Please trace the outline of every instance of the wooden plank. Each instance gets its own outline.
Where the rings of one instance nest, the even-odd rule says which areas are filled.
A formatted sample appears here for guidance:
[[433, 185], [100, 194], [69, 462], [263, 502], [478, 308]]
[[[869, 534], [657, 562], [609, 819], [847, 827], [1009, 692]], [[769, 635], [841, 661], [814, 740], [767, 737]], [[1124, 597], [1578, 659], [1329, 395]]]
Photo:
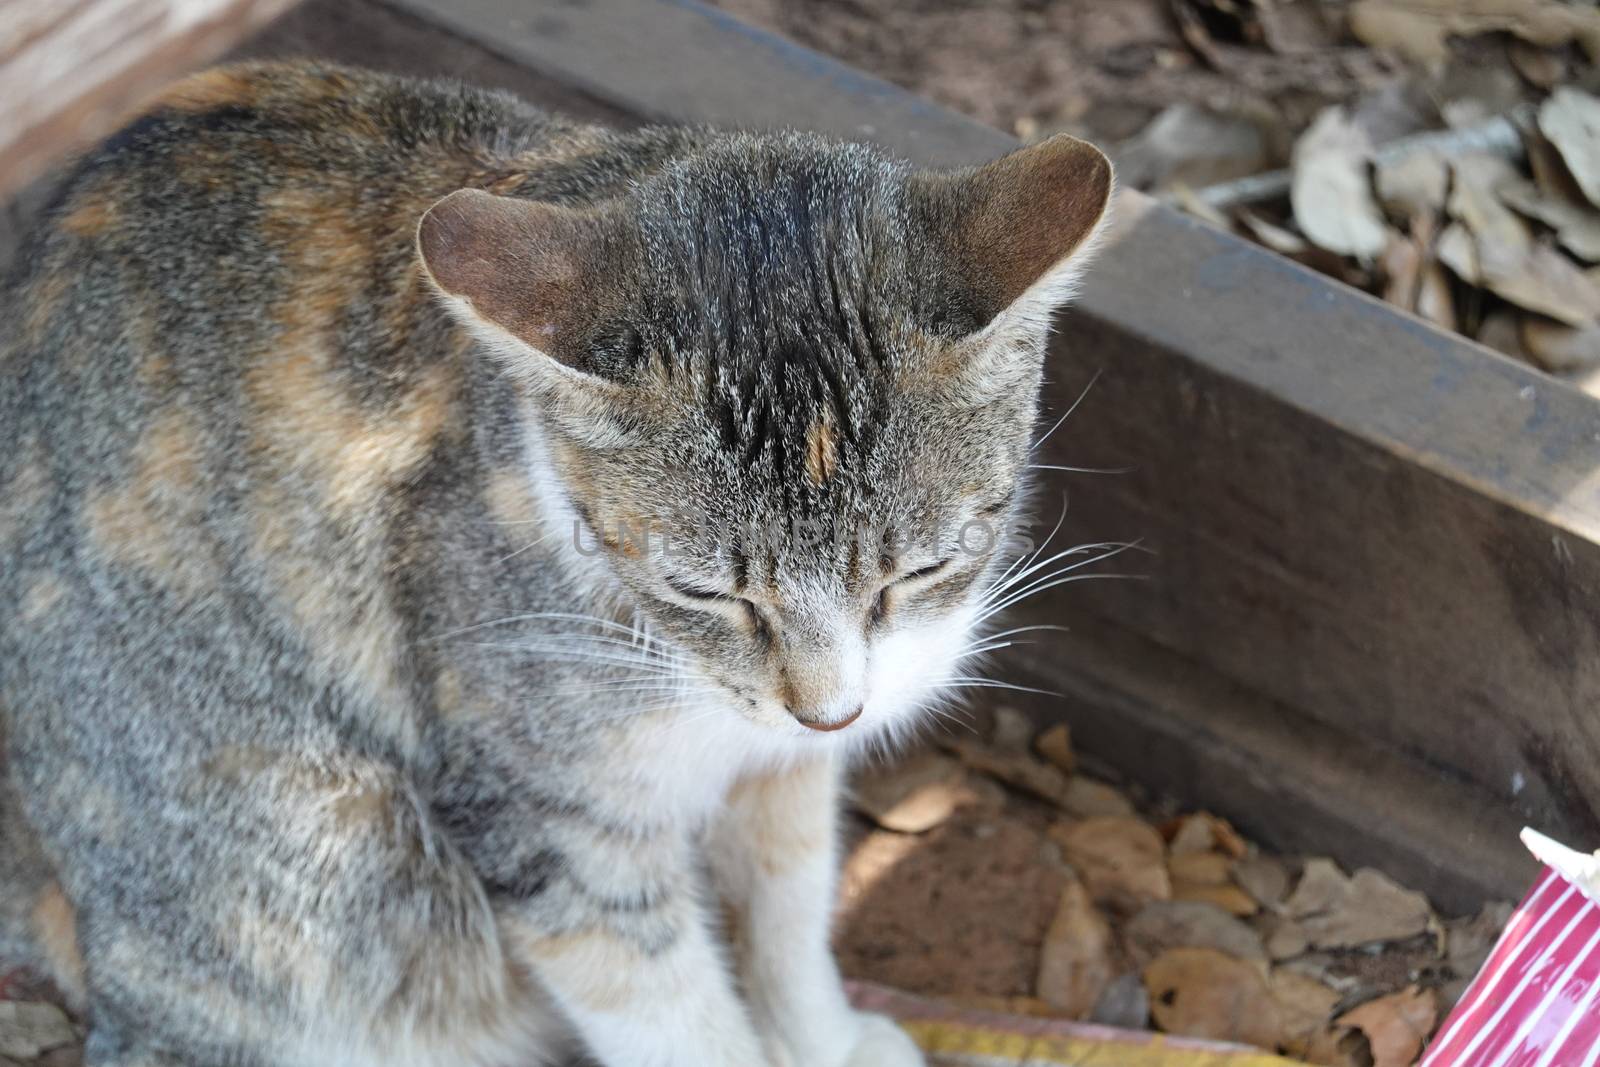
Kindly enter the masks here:
[[[1417, 761], [1417, 782], [1437, 775], [1470, 782], [1486, 804], [1579, 840], [1600, 839], [1600, 716], [1600, 557], [1596, 521], [1600, 472], [1600, 407], [1583, 394], [1301, 269], [1186, 220], [1133, 218], [1085, 290], [1083, 310], [1062, 322], [1059, 404], [1074, 397], [1096, 365], [1106, 368], [1097, 397], [1050, 446], [1049, 463], [1133, 466], [1126, 477], [1073, 481], [1073, 528], [1147, 537], [1152, 582], [1137, 590], [1089, 583], [1072, 592], [1073, 607], [1109, 618], [1355, 739]], [[1141, 292], [1171, 293], [1171, 299], [1150, 301]]]
[[1051, 640], [1048, 654], [1017, 654], [996, 663], [996, 676], [1050, 695], [1006, 694], [1016, 705], [1043, 717], [1069, 720], [1077, 748], [1099, 760], [1109, 756], [1115, 768], [1160, 795], [1223, 813], [1246, 835], [1290, 854], [1333, 855], [1350, 869], [1372, 865], [1409, 886], [1425, 887], [1436, 906], [1452, 914], [1471, 914], [1484, 900], [1514, 898], [1526, 888], [1538, 868], [1521, 849], [1507, 847], [1523, 824], [1511, 811], [1484, 803], [1478, 792], [1447, 775], [1424, 773], [1402, 755], [1379, 746], [1351, 744], [1348, 737], [1135, 633], [1074, 606], [1044, 603], [1018, 614], [1011, 625], [1042, 621], [1071, 627], [1069, 633]]
[[143, 101], [178, 74], [212, 61], [245, 35], [288, 8], [294, 0], [12, 0], [0, 21], [0, 170], [0, 197], [11, 197], [65, 155], [110, 132]]
[[229, 54], [228, 59], [315, 57], [416, 76], [453, 77], [484, 87], [506, 89], [537, 105], [561, 111], [581, 119], [621, 127], [637, 126], [641, 117], [608, 104], [538, 70], [495, 54], [481, 43], [455, 34], [450, 28], [379, 0], [308, 0], [287, 13]]
[[693, 0], [584, 0], [387, 0], [391, 5], [448, 28], [493, 53], [543, 73], [584, 93], [649, 121], [700, 122], [756, 129], [797, 127], [880, 143], [909, 158], [947, 166], [979, 162], [1007, 151], [1016, 141], [1003, 133], [960, 118], [934, 104]]
[[[1044, 498], [1071, 489], [1070, 532], [1085, 540], [1143, 536], [1154, 550], [1143, 584], [1080, 583], [1046, 595], [1035, 609], [1077, 625], [1073, 642], [1013, 664], [1068, 694], [1051, 707], [1096, 739], [1124, 771], [1224, 812], [1280, 846], [1334, 842], [1347, 862], [1382, 862], [1455, 905], [1518, 892], [1530, 866], [1510, 832], [1524, 818], [1580, 841], [1600, 834], [1600, 717], [1595, 716], [1600, 625], [1588, 606], [1599, 591], [1600, 411], [1588, 397], [1245, 243], [1195, 224], [1132, 193], [1118, 199], [1123, 223], [1058, 337], [1051, 395], [1058, 409], [1100, 372], [1094, 395], [1044, 452], [1046, 463], [1134, 466], [1125, 477], [1045, 476]], [[638, 117], [756, 127], [797, 126], [874, 140], [923, 163], [968, 163], [1004, 152], [1012, 140], [688, 0], [594, 0], [582, 5], [481, 0], [386, 2]]]

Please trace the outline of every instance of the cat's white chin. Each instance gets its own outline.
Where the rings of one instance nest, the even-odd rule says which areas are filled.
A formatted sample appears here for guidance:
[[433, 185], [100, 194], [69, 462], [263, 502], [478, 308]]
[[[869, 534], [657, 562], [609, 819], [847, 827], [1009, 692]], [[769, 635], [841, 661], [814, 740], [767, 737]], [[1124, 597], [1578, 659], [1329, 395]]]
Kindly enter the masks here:
[[907, 736], [922, 719], [928, 707], [942, 698], [970, 643], [977, 610], [967, 607], [924, 625], [894, 632], [877, 642], [873, 647], [868, 674], [868, 695], [860, 725], [880, 736], [887, 733], [895, 741]]

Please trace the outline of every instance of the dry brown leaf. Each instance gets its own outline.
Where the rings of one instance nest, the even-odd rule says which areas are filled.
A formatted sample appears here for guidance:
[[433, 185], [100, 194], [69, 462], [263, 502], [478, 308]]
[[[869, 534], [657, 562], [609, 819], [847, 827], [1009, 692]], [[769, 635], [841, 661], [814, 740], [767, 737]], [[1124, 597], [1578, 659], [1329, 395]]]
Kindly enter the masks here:
[[1366, 1038], [1358, 1031], [1343, 1027], [1329, 1026], [1313, 1036], [1301, 1056], [1307, 1063], [1325, 1067], [1372, 1067], [1372, 1061]]
[[1429, 258], [1423, 266], [1419, 279], [1415, 311], [1421, 317], [1453, 333], [1458, 327], [1451, 287], [1447, 276], [1437, 260]]
[[1353, 877], [1347, 877], [1328, 859], [1313, 859], [1307, 862], [1300, 883], [1286, 905], [1287, 913], [1301, 925], [1313, 947], [1344, 948], [1405, 939], [1425, 932], [1434, 920], [1430, 906], [1422, 894], [1402, 888], [1382, 874], [1367, 867], [1357, 871]]
[[1090, 817], [1077, 823], [1053, 825], [1049, 831], [1050, 837], [1061, 845], [1067, 859], [1080, 874], [1094, 899], [1126, 904], [1169, 899], [1171, 887], [1165, 864], [1165, 848], [1159, 833], [1137, 817]]
[[1259, 906], [1253, 898], [1243, 890], [1233, 885], [1215, 885], [1184, 883], [1174, 883], [1172, 890], [1173, 900], [1194, 901], [1212, 904], [1236, 916], [1247, 917], [1259, 912]]
[[1424, 257], [1414, 241], [1399, 232], [1392, 232], [1389, 243], [1379, 261], [1379, 267], [1385, 280], [1381, 296], [1387, 302], [1408, 311], [1415, 309]]
[[1521, 344], [1529, 359], [1548, 372], [1569, 376], [1600, 369], [1600, 325], [1590, 325], [1577, 329], [1535, 316], [1525, 316], [1522, 321], [1520, 335]]
[[1142, 1030], [1148, 1028], [1150, 1007], [1148, 994], [1139, 975], [1131, 973], [1119, 976], [1107, 986], [1089, 1017], [1089, 1021], [1102, 1025], [1134, 1030]]
[[1514, 310], [1499, 308], [1488, 314], [1480, 325], [1476, 339], [1479, 343], [1522, 362], [1531, 362], [1531, 358], [1522, 341], [1520, 322], [1523, 313]]
[[1072, 746], [1070, 727], [1065, 724], [1057, 724], [1047, 729], [1036, 738], [1034, 743], [1036, 752], [1048, 762], [1069, 775], [1076, 771], [1076, 756]]
[[1270, 856], [1258, 855], [1247, 857], [1237, 862], [1233, 870], [1233, 880], [1265, 908], [1276, 908], [1288, 894], [1290, 886], [1289, 874], [1282, 860]]
[[1180, 185], [1199, 187], [1258, 172], [1270, 163], [1267, 145], [1260, 129], [1250, 121], [1235, 115], [1219, 114], [1189, 103], [1171, 105], [1160, 113], [1140, 133], [1111, 150], [1122, 182], [1138, 188], [1165, 189]]
[[1486, 154], [1471, 154], [1451, 161], [1454, 178], [1447, 206], [1450, 215], [1467, 226], [1478, 244], [1481, 256], [1487, 256], [1492, 251], [1498, 255], [1511, 256], [1533, 242], [1528, 226], [1502, 202], [1496, 191], [1498, 187], [1518, 177], [1515, 167], [1503, 158]]
[[1592, 58], [1600, 58], [1600, 13], [1554, 0], [1357, 0], [1348, 10], [1350, 32], [1364, 43], [1402, 56], [1433, 69], [1439, 69], [1449, 57], [1447, 38], [1506, 30], [1533, 44], [1554, 47], [1576, 39]]
[[1536, 186], [1547, 196], [1562, 200], [1576, 202], [1586, 200], [1582, 190], [1561, 157], [1560, 153], [1538, 129], [1530, 127], [1524, 130], [1524, 145], [1529, 166]]
[[1170, 948], [1211, 948], [1239, 958], [1261, 960], [1266, 958], [1260, 936], [1245, 923], [1212, 904], [1202, 901], [1155, 901], [1144, 906], [1122, 929], [1123, 946], [1134, 965], [1140, 968]]
[[1528, 43], [1519, 39], [1513, 39], [1509, 44], [1508, 55], [1517, 72], [1533, 86], [1547, 90], [1564, 80], [1568, 70], [1567, 58], [1560, 52]]
[[1226, 1041], [1237, 1041], [1275, 1050], [1281, 1038], [1280, 1013], [1260, 966], [1210, 949], [1177, 948], [1161, 954], [1144, 969], [1143, 978], [1150, 997], [1152, 1015], [1160, 1028], [1169, 1033]]
[[1035, 992], [1039, 999], [1067, 1018], [1086, 1019], [1115, 975], [1111, 959], [1112, 935], [1108, 923], [1095, 906], [1082, 883], [1073, 880], [1065, 888], [1042, 946]]
[[1269, 986], [1279, 1008], [1282, 1032], [1282, 1048], [1288, 1055], [1304, 1058], [1328, 1027], [1341, 996], [1338, 992], [1312, 977], [1281, 967], [1271, 971]]
[[1540, 107], [1539, 129], [1557, 149], [1576, 182], [1591, 203], [1600, 204], [1600, 99], [1572, 87], [1564, 86], [1557, 89]]
[[1575, 264], [1549, 245], [1533, 241], [1521, 219], [1502, 204], [1492, 187], [1506, 176], [1495, 177], [1498, 166], [1484, 161], [1491, 157], [1471, 157], [1457, 163], [1457, 182], [1449, 200], [1450, 213], [1462, 221], [1446, 227], [1435, 247], [1436, 257], [1466, 282], [1484, 287], [1521, 308], [1544, 314], [1573, 326], [1583, 326], [1600, 317], [1600, 287]]
[[55, 1049], [76, 1043], [77, 1036], [67, 1016], [57, 1007], [49, 1003], [12, 1001], [0, 1001], [0, 1055], [26, 1060], [31, 1060]]
[[1232, 863], [1228, 857], [1216, 852], [1185, 852], [1172, 855], [1168, 862], [1169, 873], [1174, 883], [1184, 882], [1196, 885], [1220, 886], [1230, 884]]
[[[1356, 89], [1379, 85], [1394, 75], [1394, 65], [1388, 58], [1361, 47], [1336, 48], [1282, 55], [1214, 38], [1194, 4], [1180, 0], [1168, 8], [1177, 18], [1183, 39], [1207, 66], [1225, 74], [1228, 80], [1256, 97], [1270, 99], [1287, 92], [1326, 99], [1346, 98]], [[1208, 7], [1221, 8], [1215, 0], [1209, 0]]]
[[1132, 816], [1136, 811], [1127, 797], [1112, 786], [1077, 774], [1069, 780], [1065, 793], [1059, 800], [1060, 807], [1068, 813], [1080, 818], [1090, 818], [1100, 816]]
[[1502, 201], [1520, 213], [1544, 223], [1553, 229], [1560, 243], [1579, 258], [1591, 263], [1600, 262], [1600, 212], [1586, 201], [1574, 201], [1545, 194], [1534, 182], [1516, 176], [1501, 182], [1494, 189]]
[[1208, 851], [1219, 851], [1234, 859], [1242, 858], [1249, 853], [1249, 845], [1228, 821], [1207, 812], [1197, 812], [1170, 820], [1161, 827], [1162, 836], [1169, 842], [1169, 851], [1176, 855]]
[[1340, 106], [1325, 109], [1295, 143], [1292, 160], [1291, 202], [1298, 227], [1311, 241], [1324, 249], [1369, 260], [1381, 253], [1387, 242], [1387, 229], [1373, 195], [1367, 171], [1373, 147], [1367, 132], [1353, 122]]
[[1308, 938], [1303, 928], [1295, 920], [1280, 916], [1270, 916], [1264, 925], [1265, 937], [1265, 947], [1270, 960], [1279, 961], [1295, 958], [1307, 952], [1310, 946]]
[[1436, 217], [1430, 210], [1424, 210], [1413, 216], [1408, 239], [1409, 251], [1392, 247], [1386, 251], [1384, 265], [1389, 276], [1384, 295], [1390, 302], [1409, 309], [1425, 319], [1447, 330], [1455, 331], [1457, 327], [1453, 293], [1448, 276], [1436, 257], [1432, 246], [1437, 227]]
[[1177, 855], [1207, 852], [1215, 848], [1215, 835], [1209, 820], [1200, 815], [1185, 815], [1169, 821], [1161, 827], [1162, 835], [1167, 842], [1170, 853]]
[[1280, 254], [1291, 256], [1301, 255], [1309, 251], [1311, 247], [1303, 237], [1285, 228], [1268, 221], [1247, 210], [1241, 210], [1236, 213], [1237, 220], [1246, 228], [1256, 241]]
[[1483, 274], [1475, 242], [1470, 232], [1461, 223], [1451, 223], [1441, 233], [1434, 249], [1437, 259], [1464, 281], [1475, 285], [1482, 284]]
[[1405, 990], [1370, 1001], [1340, 1016], [1337, 1022], [1341, 1025], [1360, 1029], [1367, 1037], [1372, 1051], [1373, 1067], [1410, 1067], [1420, 1054], [1423, 1044], [1433, 1029], [1437, 1015], [1437, 1001], [1434, 992], [1413, 986]]
[[904, 833], [922, 833], [942, 823], [962, 804], [977, 801], [977, 796], [967, 784], [967, 772], [960, 762], [933, 751], [923, 751], [887, 767], [869, 769], [856, 778], [852, 789], [855, 807], [884, 829]]
[[1225, 856], [1231, 856], [1235, 859], [1242, 859], [1250, 853], [1250, 841], [1246, 841], [1227, 819], [1220, 819], [1212, 814], [1206, 814], [1206, 819], [1210, 819], [1213, 836], [1216, 840], [1216, 844]]
[[1025, 713], [1008, 705], [995, 705], [990, 712], [990, 724], [987, 736], [988, 744], [997, 752], [1012, 753], [1024, 752], [1028, 749], [1036, 729], [1034, 721]]
[[1506, 259], [1498, 258], [1498, 250], [1479, 243], [1479, 261], [1484, 285], [1499, 296], [1524, 309], [1540, 313], [1577, 327], [1592, 324], [1600, 315], [1600, 287], [1569, 259], [1547, 244], [1536, 244]]
[[987, 744], [962, 738], [946, 742], [946, 746], [968, 767], [1025, 793], [1054, 804], [1065, 805], [1070, 785], [1068, 777], [1059, 768], [1045, 763], [1027, 751], [1002, 751]]
[[1434, 152], [1414, 152], [1387, 162], [1379, 161], [1375, 167], [1375, 183], [1378, 197], [1385, 209], [1398, 219], [1409, 219], [1424, 213], [1438, 213], [1444, 207], [1449, 186], [1449, 166], [1444, 158]]
[[1183, 211], [1218, 229], [1227, 230], [1229, 226], [1227, 217], [1222, 210], [1200, 197], [1188, 184], [1176, 183], [1168, 189], [1173, 202]]

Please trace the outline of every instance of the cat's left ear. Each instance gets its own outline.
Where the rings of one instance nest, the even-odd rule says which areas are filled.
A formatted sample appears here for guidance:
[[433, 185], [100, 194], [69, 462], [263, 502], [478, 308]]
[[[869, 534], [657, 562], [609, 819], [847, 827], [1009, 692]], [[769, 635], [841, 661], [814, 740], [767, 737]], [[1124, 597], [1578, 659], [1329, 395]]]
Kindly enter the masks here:
[[1058, 135], [974, 169], [949, 173], [923, 173], [909, 179], [907, 200], [966, 306], [963, 310], [979, 324], [979, 334], [1016, 333], [1044, 336], [1054, 312], [1070, 299], [1106, 221], [1114, 182], [1112, 165], [1103, 153], [1089, 143], [1067, 135]]

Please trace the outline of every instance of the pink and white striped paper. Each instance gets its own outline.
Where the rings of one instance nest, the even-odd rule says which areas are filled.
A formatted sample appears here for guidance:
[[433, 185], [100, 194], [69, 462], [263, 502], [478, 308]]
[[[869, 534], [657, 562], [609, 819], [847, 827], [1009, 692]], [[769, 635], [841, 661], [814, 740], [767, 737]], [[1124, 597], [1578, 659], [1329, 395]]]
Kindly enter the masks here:
[[1517, 909], [1492, 954], [1427, 1051], [1420, 1067], [1594, 1067], [1600, 1060], [1600, 908], [1584, 891], [1553, 868], [1548, 867]]

